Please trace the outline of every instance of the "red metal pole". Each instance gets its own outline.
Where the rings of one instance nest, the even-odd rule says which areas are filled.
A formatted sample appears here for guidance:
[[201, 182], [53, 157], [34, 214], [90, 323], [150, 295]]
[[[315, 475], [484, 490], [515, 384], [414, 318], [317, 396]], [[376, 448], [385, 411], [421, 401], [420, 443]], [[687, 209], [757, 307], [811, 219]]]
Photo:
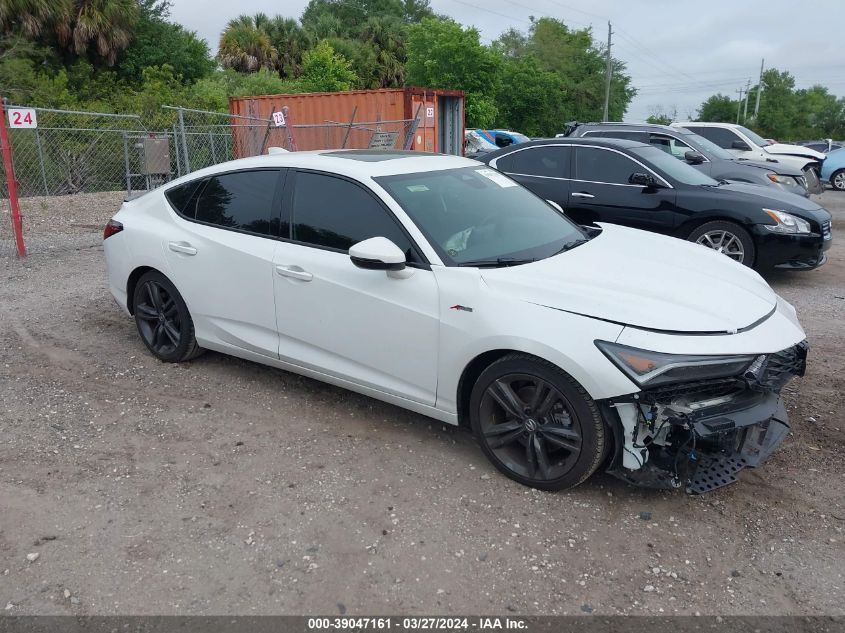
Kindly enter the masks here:
[[10, 144], [6, 126], [6, 122], [5, 101], [0, 96], [0, 104], [4, 104], [0, 113], [0, 144], [2, 148], [3, 159], [8, 189], [9, 198], [11, 210], [11, 217], [18, 255], [20, 257], [26, 257], [26, 250], [22, 232], [22, 223], [19, 202], [17, 192], [17, 184], [14, 172], [12, 157], [12, 149]]

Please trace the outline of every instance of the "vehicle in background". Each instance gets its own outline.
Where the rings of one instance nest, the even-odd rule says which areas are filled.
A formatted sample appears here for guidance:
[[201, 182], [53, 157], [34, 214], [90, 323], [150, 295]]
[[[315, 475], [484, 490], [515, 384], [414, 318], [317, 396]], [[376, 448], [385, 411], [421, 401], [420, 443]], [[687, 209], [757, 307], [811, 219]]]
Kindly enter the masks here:
[[496, 129], [468, 129], [465, 133], [465, 156], [473, 158], [496, 149], [530, 141], [530, 138], [520, 133], [508, 130]]
[[800, 141], [795, 144], [804, 146], [824, 154], [828, 154], [833, 151], [840, 149], [845, 146], [845, 142], [835, 142], [831, 139], [825, 139], [827, 140], [805, 141]]
[[801, 170], [781, 164], [742, 160], [703, 137], [682, 128], [649, 124], [604, 123], [585, 123], [577, 126], [571, 133], [571, 137], [592, 137], [621, 138], [650, 144], [689, 164], [714, 179], [750, 183], [772, 187], [806, 197], [810, 195], [804, 175]]
[[[191, 173], [124, 205], [103, 230], [109, 290], [127, 315], [132, 315], [141, 341], [158, 360], [174, 363], [190, 360], [208, 349], [321, 380], [472, 431], [491, 464], [516, 482], [549, 491], [577, 486], [600, 468], [634, 484], [700, 493], [734, 482], [740, 469], [758, 467], [788, 436], [790, 425], [780, 393], [791, 378], [804, 374], [808, 345], [794, 309], [752, 271], [695, 245], [614, 225], [587, 231], [507, 176], [477, 162], [453, 156], [372, 150], [280, 153], [225, 163]], [[283, 411], [277, 414], [279, 425], [297, 426], [301, 422]], [[210, 366], [198, 363], [190, 369], [200, 383]], [[344, 429], [324, 432], [320, 441], [331, 442]], [[363, 433], [370, 441], [379, 442], [379, 433]], [[397, 458], [395, 477], [405, 471]]]
[[830, 184], [832, 188], [838, 191], [845, 191], [845, 148], [841, 148], [833, 151], [828, 155], [822, 166], [822, 172], [821, 177], [822, 181]]
[[677, 122], [670, 125], [674, 127], [685, 128], [706, 138], [720, 147], [729, 151], [739, 157], [753, 160], [776, 161], [802, 170], [807, 180], [808, 189], [813, 193], [820, 193], [823, 189], [820, 184], [819, 179], [824, 154], [800, 145], [773, 144], [747, 128], [738, 124], [701, 122]]
[[476, 129], [465, 129], [464, 148], [464, 156], [470, 158], [496, 150], [498, 147], [494, 142], [483, 135]]
[[570, 137], [538, 141], [498, 150], [482, 157], [483, 161], [505, 173], [543, 198], [559, 205], [570, 218], [582, 225], [608, 222], [669, 235], [701, 244], [744, 264], [759, 269], [809, 270], [824, 264], [831, 241], [831, 214], [812, 200], [770, 188], [744, 183], [720, 183], [652, 145], [622, 139]]

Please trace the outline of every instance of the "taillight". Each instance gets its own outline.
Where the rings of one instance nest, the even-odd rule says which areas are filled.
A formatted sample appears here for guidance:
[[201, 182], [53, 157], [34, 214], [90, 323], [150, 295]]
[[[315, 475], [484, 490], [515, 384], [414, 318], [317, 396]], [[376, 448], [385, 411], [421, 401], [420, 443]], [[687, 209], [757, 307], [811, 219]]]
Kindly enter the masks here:
[[103, 233], [103, 238], [104, 240], [122, 231], [124, 227], [123, 227], [122, 223], [112, 219], [105, 225]]

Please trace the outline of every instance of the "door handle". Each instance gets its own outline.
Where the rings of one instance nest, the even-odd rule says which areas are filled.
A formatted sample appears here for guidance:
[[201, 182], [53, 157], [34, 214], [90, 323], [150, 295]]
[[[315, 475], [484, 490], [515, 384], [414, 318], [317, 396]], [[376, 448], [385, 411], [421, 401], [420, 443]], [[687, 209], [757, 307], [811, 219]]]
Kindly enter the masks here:
[[169, 242], [168, 246], [171, 251], [178, 253], [187, 255], [192, 256], [197, 254], [197, 249], [191, 246], [188, 242], [181, 241], [179, 242]]
[[571, 194], [572, 197], [583, 198], [591, 199], [595, 197], [593, 194], [591, 194], [583, 192], [576, 192]]
[[275, 269], [278, 275], [292, 278], [307, 282], [313, 280], [313, 276], [314, 275], [297, 266], [276, 265]]

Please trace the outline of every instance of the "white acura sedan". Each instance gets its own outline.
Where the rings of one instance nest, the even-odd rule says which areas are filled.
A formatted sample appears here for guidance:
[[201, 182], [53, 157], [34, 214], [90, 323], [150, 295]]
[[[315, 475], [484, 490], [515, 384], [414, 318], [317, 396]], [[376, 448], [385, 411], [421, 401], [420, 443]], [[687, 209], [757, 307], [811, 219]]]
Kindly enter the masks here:
[[462, 157], [362, 150], [277, 154], [234, 161], [195, 172], [125, 204], [105, 228], [104, 243], [111, 293], [135, 321], [143, 343], [162, 362], [188, 361], [206, 348], [323, 380], [449, 423], [468, 426], [495, 467], [519, 483], [551, 491], [578, 485], [600, 467], [634, 484], [700, 493], [735, 481], [738, 470], [759, 465], [783, 440], [790, 428], [779, 393], [788, 380], [804, 372], [807, 344], [793, 307], [778, 297], [757, 273], [699, 245], [618, 226], [580, 227], [555, 208], [499, 172]]

